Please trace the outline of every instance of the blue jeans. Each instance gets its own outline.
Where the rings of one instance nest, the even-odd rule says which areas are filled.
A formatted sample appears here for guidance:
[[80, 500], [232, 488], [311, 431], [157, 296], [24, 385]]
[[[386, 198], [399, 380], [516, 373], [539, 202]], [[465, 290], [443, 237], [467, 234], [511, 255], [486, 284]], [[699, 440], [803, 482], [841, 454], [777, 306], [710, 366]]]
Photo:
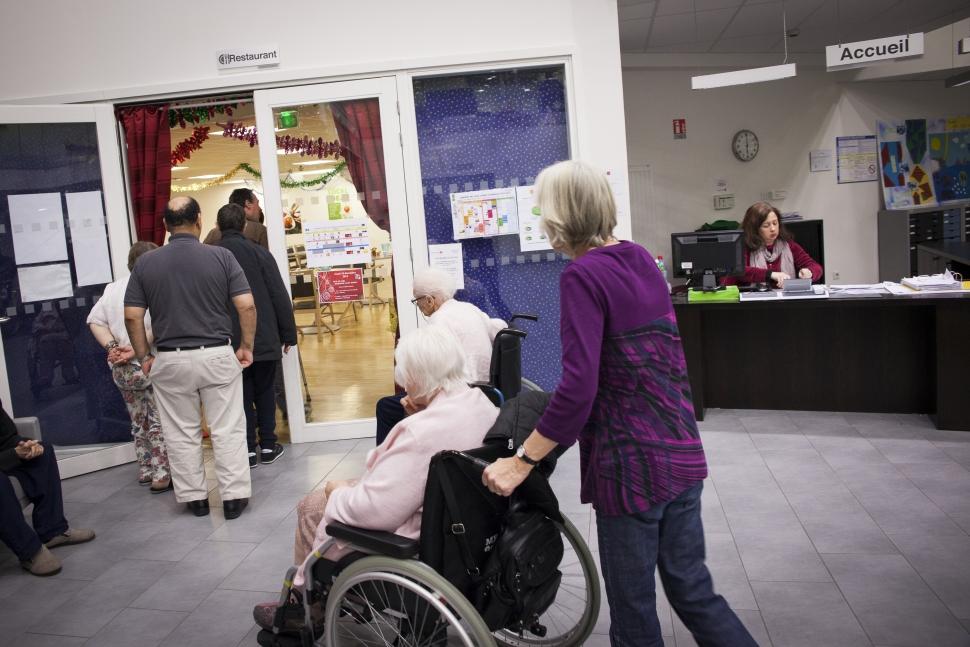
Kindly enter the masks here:
[[395, 394], [397, 395], [383, 397], [379, 400], [376, 406], [376, 418], [377, 422], [376, 431], [376, 445], [382, 444], [387, 437], [394, 426], [406, 417], [406, 412], [401, 404], [404, 394]]
[[699, 647], [758, 647], [756, 643], [723, 597], [714, 593], [712, 579], [705, 563], [705, 547], [700, 504], [702, 483], [688, 489], [672, 501], [656, 506], [645, 512], [618, 516], [596, 515], [601, 565], [611, 614], [610, 640], [613, 647], [662, 647], [664, 643], [656, 610], [655, 567], [659, 569], [666, 595], [675, 612], [692, 634]]

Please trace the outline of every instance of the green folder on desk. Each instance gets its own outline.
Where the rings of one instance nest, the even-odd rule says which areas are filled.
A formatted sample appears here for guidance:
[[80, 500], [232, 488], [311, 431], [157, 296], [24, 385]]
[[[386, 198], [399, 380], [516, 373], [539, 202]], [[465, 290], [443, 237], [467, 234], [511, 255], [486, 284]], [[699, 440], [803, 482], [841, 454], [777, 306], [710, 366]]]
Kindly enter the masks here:
[[688, 303], [723, 303], [738, 302], [740, 298], [740, 294], [738, 286], [726, 286], [726, 289], [713, 292], [707, 292], [697, 289], [690, 289], [688, 293]]

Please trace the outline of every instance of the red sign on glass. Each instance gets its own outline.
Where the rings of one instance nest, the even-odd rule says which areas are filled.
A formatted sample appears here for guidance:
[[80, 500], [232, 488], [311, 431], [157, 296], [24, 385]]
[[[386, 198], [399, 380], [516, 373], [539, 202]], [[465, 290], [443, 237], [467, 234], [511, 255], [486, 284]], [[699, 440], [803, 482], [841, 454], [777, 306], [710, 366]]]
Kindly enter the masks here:
[[680, 118], [682, 119], [673, 119], [673, 131], [674, 139], [686, 139], [686, 119]]
[[363, 272], [361, 268], [320, 271], [317, 276], [319, 295], [319, 301], [321, 305], [332, 303], [361, 300], [363, 296]]

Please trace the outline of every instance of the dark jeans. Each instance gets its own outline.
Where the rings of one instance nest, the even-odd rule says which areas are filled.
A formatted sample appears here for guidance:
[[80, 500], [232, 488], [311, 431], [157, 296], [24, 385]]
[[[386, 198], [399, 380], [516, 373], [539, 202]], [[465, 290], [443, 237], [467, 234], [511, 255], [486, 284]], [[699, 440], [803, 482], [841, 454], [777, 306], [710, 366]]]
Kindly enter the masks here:
[[[63, 513], [61, 485], [54, 448], [47, 442], [42, 442], [44, 454], [4, 472], [0, 472], [0, 539], [23, 561], [33, 558], [45, 543], [54, 537], [67, 531], [68, 525]], [[24, 492], [33, 504], [33, 529], [26, 523], [21, 506], [14, 492], [11, 477], [17, 478]]]
[[278, 360], [256, 361], [243, 370], [243, 396], [246, 419], [248, 452], [255, 452], [257, 445], [257, 427], [258, 425], [259, 445], [262, 449], [273, 449], [277, 441], [275, 430], [276, 422], [275, 380]]
[[385, 440], [394, 426], [406, 417], [406, 413], [400, 401], [406, 395], [404, 394], [382, 397], [377, 403], [376, 408], [376, 417], [377, 421], [376, 434], [376, 444], [379, 445]]
[[705, 563], [705, 548], [700, 503], [702, 484], [697, 484], [671, 501], [641, 513], [618, 516], [596, 515], [601, 565], [611, 614], [610, 640], [613, 647], [660, 647], [664, 644], [656, 611], [655, 567], [659, 569], [665, 592], [672, 607], [692, 635], [699, 647], [758, 647], [756, 643], [722, 596], [715, 594], [711, 577]]

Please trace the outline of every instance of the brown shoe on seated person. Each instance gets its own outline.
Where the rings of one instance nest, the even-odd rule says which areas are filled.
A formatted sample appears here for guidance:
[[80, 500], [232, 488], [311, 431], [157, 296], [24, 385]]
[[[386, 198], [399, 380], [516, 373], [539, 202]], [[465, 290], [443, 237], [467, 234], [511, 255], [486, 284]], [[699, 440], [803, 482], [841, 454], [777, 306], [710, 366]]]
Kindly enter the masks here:
[[84, 543], [90, 541], [95, 538], [95, 532], [90, 529], [78, 528], [69, 529], [64, 533], [56, 536], [46, 542], [46, 548], [53, 548], [58, 546]]
[[55, 575], [60, 572], [62, 567], [59, 559], [50, 552], [46, 546], [42, 546], [38, 552], [32, 559], [21, 562], [22, 567], [33, 575], [40, 576], [50, 576]]

